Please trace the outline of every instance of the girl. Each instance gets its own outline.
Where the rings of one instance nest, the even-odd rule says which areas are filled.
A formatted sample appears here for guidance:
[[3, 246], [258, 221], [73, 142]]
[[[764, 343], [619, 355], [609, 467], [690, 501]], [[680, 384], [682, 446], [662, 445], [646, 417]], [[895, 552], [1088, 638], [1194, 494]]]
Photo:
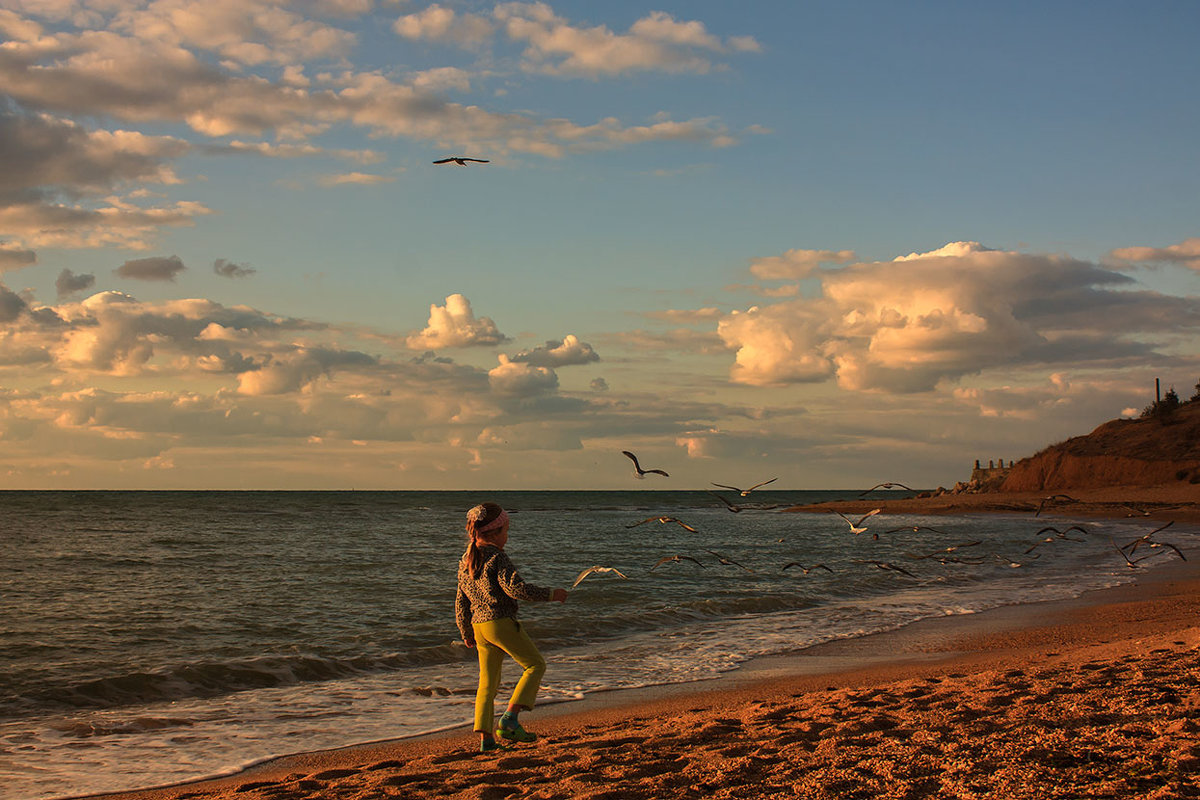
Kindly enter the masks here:
[[[475, 708], [475, 730], [481, 734], [481, 752], [506, 749], [495, 737], [518, 742], [533, 742], [537, 737], [520, 726], [519, 711], [532, 709], [546, 664], [538, 649], [517, 621], [517, 600], [566, 602], [566, 589], [545, 589], [525, 583], [503, 549], [508, 539], [509, 521], [507, 513], [496, 503], [482, 503], [467, 512], [468, 547], [459, 563], [456, 602], [456, 620], [466, 647], [477, 647], [480, 672]], [[497, 727], [493, 729], [494, 701], [499, 685], [502, 659], [507, 653], [525, 670], [516, 686], [510, 702]]]

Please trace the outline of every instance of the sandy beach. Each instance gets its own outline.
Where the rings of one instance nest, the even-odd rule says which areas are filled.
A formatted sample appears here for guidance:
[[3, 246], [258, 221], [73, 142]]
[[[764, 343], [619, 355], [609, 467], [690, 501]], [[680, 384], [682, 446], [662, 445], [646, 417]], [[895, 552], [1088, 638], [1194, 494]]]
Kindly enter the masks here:
[[[504, 753], [481, 755], [467, 726], [445, 734], [279, 758], [230, 777], [159, 789], [102, 796], [113, 800], [361, 798], [405, 797], [536, 798], [791, 797], [814, 798], [1200, 798], [1200, 572], [1192, 562], [1177, 561], [1140, 575], [1134, 584], [1093, 592], [1074, 600], [999, 608], [981, 614], [925, 620], [896, 631], [822, 645], [797, 654], [754, 663], [719, 680], [681, 686], [598, 695], [581, 702], [539, 708], [523, 721], [542, 738]], [[1151, 515], [1159, 518], [1168, 505], [1191, 502], [1185, 496], [1083, 497], [1080, 503], [1162, 504]], [[963, 513], [963, 499], [983, 513], [1038, 502], [1041, 498], [1002, 498], [966, 495], [949, 513]], [[1195, 520], [1193, 505], [1171, 509], [1173, 517]], [[955, 498], [924, 501], [930, 513]]]

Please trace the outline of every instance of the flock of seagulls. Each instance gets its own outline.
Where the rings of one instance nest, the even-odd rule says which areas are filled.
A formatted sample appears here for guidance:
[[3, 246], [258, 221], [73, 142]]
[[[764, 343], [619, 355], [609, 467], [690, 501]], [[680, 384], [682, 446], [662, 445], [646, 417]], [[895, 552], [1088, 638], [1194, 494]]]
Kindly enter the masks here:
[[[998, 553], [989, 554], [996, 562], [1010, 568], [1026, 567], [1043, 555], [1038, 549], [1066, 542], [1081, 543], [1093, 532], [1080, 525], [1071, 525], [1062, 529], [1046, 525], [1032, 534], [1037, 538], [1024, 552], [1025, 558], [1019, 561]], [[1123, 545], [1111, 543], [1129, 567], [1136, 568], [1141, 562], [1158, 554], [1170, 551], [1186, 561], [1182, 551], [1174, 544], [1154, 539], [1155, 535], [1171, 526], [1173, 522], [1168, 523]], [[943, 565], [957, 564], [976, 565], [986, 562], [989, 556], [963, 552], [982, 545], [983, 541], [973, 540], [943, 546], [927, 553], [904, 552], [904, 557], [914, 561], [933, 560]], [[875, 507], [855, 520], [837, 511], [830, 512], [840, 517], [855, 536], [868, 532], [868, 521], [883, 511]], [[674, 516], [657, 514], [625, 526], [631, 528], [656, 522], [662, 525], [675, 524], [689, 532], [698, 533], [697, 528]], [[648, 570], [653, 571], [664, 565], [689, 563], [700, 569], [707, 568], [700, 558], [682, 553], [660, 557]], [[856, 563], [918, 579], [911, 571], [893, 562], [869, 559], [851, 559]], [[573, 585], [573, 589], [591, 575], [610, 574], [627, 581], [629, 577], [614, 567], [594, 565], [580, 572]], [[796, 569], [806, 576], [820, 569], [831, 574], [835, 571], [824, 563], [807, 564], [792, 560], [781, 567], [781, 572]], [[741, 497], [748, 497], [753, 491], [776, 481], [774, 477], [744, 488], [729, 484], [711, 483], [716, 487], [734, 492]], [[622, 453], [633, 463], [636, 477], [640, 479], [652, 474], [670, 477], [663, 469], [643, 469], [636, 454], [623, 449]], [[711, 549], [701, 549], [721, 565], [735, 567], [751, 574], [754, 570], [726, 555]], [[949, 535], [945, 530], [921, 525], [905, 525], [884, 530], [884, 534], [927, 531], [939, 535]], [[722, 502], [729, 511], [737, 513], [749, 508], [761, 510], [777, 506], [740, 506], [712, 490], [704, 490]], [[1048, 505], [1061, 502], [1080, 502], [1067, 495], [1057, 494], [1044, 498], [1034, 514], [1036, 519]], [[878, 484], [858, 495], [862, 497], [876, 490], [900, 488], [915, 491], [901, 483], [887, 482]], [[872, 539], [879, 540], [880, 532], [873, 532]]]

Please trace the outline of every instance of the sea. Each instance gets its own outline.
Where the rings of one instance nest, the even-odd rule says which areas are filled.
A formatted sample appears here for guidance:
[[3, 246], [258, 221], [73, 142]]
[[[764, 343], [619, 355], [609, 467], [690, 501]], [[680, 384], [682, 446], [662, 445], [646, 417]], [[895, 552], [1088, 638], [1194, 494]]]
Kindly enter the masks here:
[[[0, 491], [0, 798], [39, 800], [166, 785], [234, 772], [271, 757], [454, 729], [469, 731], [478, 673], [475, 652], [463, 646], [454, 621], [455, 578], [467, 508], [486, 499], [501, 503], [512, 514], [508, 552], [528, 584], [567, 588], [591, 565], [619, 570], [589, 574], [562, 603], [522, 603], [520, 618], [550, 663], [538, 703], [569, 703], [599, 692], [715, 679], [757, 657], [790, 653], [818, 643], [892, 629], [924, 618], [975, 613], [998, 606], [1064, 598], [1129, 581], [1178, 557], [1163, 547], [1132, 568], [1114, 547], [1159, 527], [1145, 519], [1085, 520], [1033, 514], [938, 516], [876, 514], [859, 534], [833, 513], [788, 513], [793, 505], [859, 497], [860, 491], [755, 491], [746, 498], [723, 492], [737, 511], [706, 491], [288, 492]], [[1200, 529], [1177, 525], [1154, 536], [1187, 552], [1200, 544]], [[502, 698], [519, 671], [508, 661]], [[903, 497], [907, 492], [879, 490], [868, 498]]]

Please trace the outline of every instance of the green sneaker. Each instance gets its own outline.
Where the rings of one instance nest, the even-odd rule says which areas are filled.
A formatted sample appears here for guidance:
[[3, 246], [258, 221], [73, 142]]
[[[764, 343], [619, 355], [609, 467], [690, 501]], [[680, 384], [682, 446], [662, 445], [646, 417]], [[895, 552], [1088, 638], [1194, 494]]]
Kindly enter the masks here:
[[536, 741], [537, 737], [536, 735], [527, 731], [519, 724], [511, 728], [502, 726], [498, 726], [495, 732], [496, 736], [511, 741], [525, 743], [530, 743]]
[[489, 741], [482, 741], [480, 747], [480, 752], [484, 753], [493, 752], [507, 751], [512, 749], [509, 745], [493, 740]]

